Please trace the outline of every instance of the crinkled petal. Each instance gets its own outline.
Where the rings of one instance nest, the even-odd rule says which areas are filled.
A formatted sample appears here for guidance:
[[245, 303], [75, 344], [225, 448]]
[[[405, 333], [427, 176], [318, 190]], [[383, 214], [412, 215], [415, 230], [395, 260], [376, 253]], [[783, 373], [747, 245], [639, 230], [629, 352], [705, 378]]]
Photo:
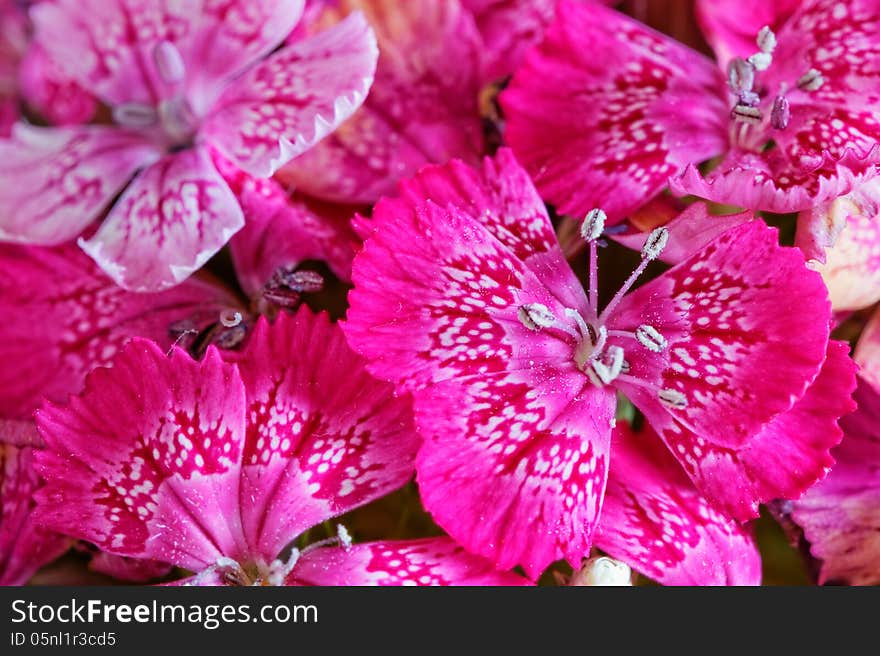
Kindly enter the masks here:
[[528, 585], [528, 580], [516, 574], [496, 571], [488, 560], [470, 554], [449, 538], [426, 538], [421, 540], [364, 543], [345, 548], [323, 548], [310, 551], [302, 556], [288, 580], [290, 584], [333, 586], [462, 586], [495, 586]]
[[666, 585], [759, 585], [761, 580], [761, 559], [750, 529], [741, 526], [733, 519], [721, 512], [700, 494], [650, 428], [637, 433], [627, 425], [619, 423], [612, 436], [611, 465], [596, 542], [597, 546], [618, 560], [622, 560], [652, 579]]
[[196, 332], [215, 322], [223, 309], [237, 307], [237, 300], [218, 285], [193, 278], [178, 287], [156, 294], [134, 294], [119, 288], [74, 244], [50, 248], [0, 245], [0, 314], [6, 317], [0, 328], [0, 417], [27, 418], [38, 407], [43, 398], [56, 402], [64, 402], [69, 394], [80, 392], [87, 373], [95, 367], [108, 365], [125, 342], [134, 335], [153, 339], [165, 350], [175, 341], [174, 327], [185, 324]]
[[[278, 173], [281, 179], [302, 192], [335, 201], [373, 203], [383, 195], [393, 193], [398, 180], [412, 175], [426, 163], [442, 163], [454, 157], [475, 162], [483, 148], [482, 123], [479, 110], [481, 40], [469, 12], [462, 10], [456, 0], [413, 0], [403, 3], [392, 0], [346, 0], [340, 11], [362, 10], [376, 33], [380, 54], [375, 81], [363, 106], [331, 135], [307, 153], [288, 164]], [[331, 20], [339, 20], [340, 10], [332, 10]]]
[[275, 53], [232, 83], [220, 97], [203, 124], [201, 133], [238, 166], [256, 177], [268, 177], [289, 161], [306, 151], [332, 132], [361, 106], [372, 84], [378, 55], [375, 36], [362, 14], [357, 12], [339, 24], [309, 39], [292, 44]]
[[322, 260], [339, 279], [346, 281], [350, 280], [352, 259], [361, 242], [349, 224], [355, 209], [350, 207], [330, 204], [297, 197], [293, 199], [275, 179], [255, 179], [230, 163], [216, 160], [219, 169], [237, 198], [245, 217], [245, 226], [230, 240], [230, 249], [238, 280], [246, 294], [251, 297], [257, 296], [278, 269], [292, 269], [307, 260]]
[[880, 512], [880, 396], [871, 383], [861, 380], [856, 392], [857, 412], [843, 419], [841, 423], [844, 433], [843, 441], [831, 452], [836, 462], [826, 478], [808, 490], [804, 496], [793, 503], [792, 517], [803, 529], [813, 555], [822, 561], [819, 578], [819, 583], [834, 582], [855, 585], [875, 585], [880, 583]]
[[641, 405], [653, 427], [661, 436], [673, 454], [704, 495], [721, 511], [743, 521], [758, 516], [758, 504], [781, 498], [797, 498], [811, 485], [823, 477], [834, 461], [829, 451], [841, 440], [843, 434], [837, 421], [855, 408], [850, 396], [855, 387], [855, 367], [848, 356], [848, 344], [831, 341], [828, 347], [828, 356], [817, 378], [790, 410], [779, 415], [739, 446], [726, 446], [705, 436], [694, 433], [667, 415], [662, 417], [655, 406]]
[[866, 380], [876, 388], [880, 389], [880, 312], [875, 311], [861, 333], [853, 357], [859, 368], [860, 377]]
[[777, 34], [803, 0], [696, 0], [696, 14], [704, 35], [714, 51], [721, 68], [725, 70], [729, 61], [735, 57], [747, 58], [758, 51], [755, 38], [764, 26], [768, 26]]
[[72, 398], [67, 406], [46, 405], [37, 414], [39, 428], [48, 448], [37, 455], [37, 468], [48, 483], [37, 492], [37, 515], [43, 525], [92, 543], [113, 554], [164, 561], [197, 571], [215, 563], [219, 557], [250, 553], [241, 529], [238, 473], [245, 432], [245, 389], [235, 368], [222, 362], [213, 346], [199, 363], [177, 348], [169, 356], [148, 340], [133, 339], [125, 346], [109, 368], [100, 368], [89, 374], [83, 394]]
[[704, 57], [618, 13], [595, 4], [565, 0], [558, 5], [556, 19], [547, 32], [545, 41], [528, 55], [525, 62], [500, 97], [507, 121], [505, 137], [534, 180], [542, 196], [564, 213], [580, 217], [594, 207], [603, 207], [612, 221], [618, 221], [663, 189], [668, 179], [690, 163], [704, 160], [727, 150], [727, 102], [723, 95], [723, 78], [713, 64]]
[[179, 284], [211, 258], [244, 224], [242, 209], [227, 183], [218, 172], [206, 149], [195, 148], [166, 156], [141, 173], [123, 193], [98, 231], [87, 240], [81, 239], [80, 245], [117, 284], [129, 290], [141, 292], [157, 292]]
[[799, 165], [781, 154], [777, 148], [760, 154], [737, 150], [731, 151], [719, 165], [704, 177], [694, 165], [689, 165], [680, 176], [670, 179], [670, 188], [677, 195], [691, 194], [719, 203], [751, 209], [780, 213], [799, 212], [835, 199], [848, 193], [876, 175], [876, 164], [880, 150], [875, 148], [868, 156], [862, 156], [848, 150], [839, 157], [819, 153], [808, 165]]
[[[533, 579], [552, 561], [564, 556], [576, 564], [587, 554], [604, 487], [608, 439], [615, 401], [611, 391], [595, 389], [575, 366], [573, 338], [558, 329], [531, 331], [519, 317], [523, 305], [540, 304], [563, 321], [565, 307], [531, 269], [532, 263], [545, 261], [530, 246], [547, 218], [536, 213], [524, 240], [503, 227], [518, 197], [492, 191], [494, 178], [465, 175], [455, 164], [403, 187], [413, 192], [407, 200], [382, 203], [374, 213], [373, 231], [353, 267], [354, 288], [345, 329], [349, 341], [371, 361], [370, 371], [415, 393], [417, 424], [426, 441], [420, 452], [417, 467], [421, 497], [437, 522], [470, 551], [489, 557], [502, 570], [521, 563]], [[428, 188], [442, 192], [416, 205], [419, 187], [427, 180]], [[566, 272], [552, 272], [551, 278], [574, 277], [563, 261]], [[526, 250], [528, 265], [515, 254], [518, 247]], [[586, 301], [582, 295], [574, 307], [583, 312]], [[433, 183], [430, 176], [441, 178], [447, 187]], [[461, 197], [477, 199], [473, 204], [458, 201]], [[449, 182], [468, 183], [462, 188]]]
[[420, 443], [413, 426], [411, 403], [406, 397], [395, 398], [393, 387], [367, 374], [364, 360], [349, 348], [339, 327], [330, 323], [326, 314], [313, 315], [308, 308], [301, 308], [294, 319], [282, 313], [271, 328], [264, 318], [258, 323], [245, 351], [227, 356], [237, 362], [246, 387], [248, 424], [242, 462], [241, 496], [248, 501], [240, 510], [245, 533], [251, 547], [273, 559], [291, 540], [306, 529], [384, 495], [404, 485], [414, 474], [415, 453]]
[[[667, 337], [669, 364], [659, 381], [660, 387], [680, 393], [687, 399], [684, 410], [667, 410], [699, 436], [721, 446], [739, 447], [775, 416], [787, 410], [799, 399], [818, 373], [825, 358], [829, 332], [830, 311], [827, 292], [819, 274], [808, 269], [799, 250], [777, 245], [777, 232], [760, 221], [749, 221], [724, 233], [699, 252], [638, 290], [641, 298], [670, 296], [675, 313], [689, 324], [683, 335]], [[643, 388], [622, 387], [630, 398], [659, 406], [659, 401]], [[621, 303], [622, 310], [641, 299], [633, 294]]]
[[0, 422], [0, 586], [24, 585], [36, 571], [62, 554], [69, 546], [69, 540], [58, 534], [43, 528], [35, 521], [33, 511], [34, 506], [33, 495], [41, 483], [40, 478], [33, 466], [33, 448], [16, 446], [6, 442], [6, 425]]
[[58, 128], [37, 128], [18, 123], [10, 140], [0, 141], [0, 240], [47, 245], [59, 244], [73, 239], [95, 220], [113, 198], [138, 169], [158, 159], [160, 153], [141, 136], [116, 128], [97, 126]]
[[36, 40], [76, 81], [110, 105], [132, 102], [155, 104], [179, 92], [179, 85], [165, 83], [155, 63], [155, 49], [161, 41], [174, 43], [182, 58], [186, 73], [185, 84], [189, 99], [198, 111], [203, 111], [216, 94], [222, 82], [230, 79], [283, 41], [296, 24], [302, 12], [303, 0], [266, 0], [259, 2], [232, 0], [157, 3], [140, 0], [58, 0], [38, 4], [30, 11], [36, 30]]

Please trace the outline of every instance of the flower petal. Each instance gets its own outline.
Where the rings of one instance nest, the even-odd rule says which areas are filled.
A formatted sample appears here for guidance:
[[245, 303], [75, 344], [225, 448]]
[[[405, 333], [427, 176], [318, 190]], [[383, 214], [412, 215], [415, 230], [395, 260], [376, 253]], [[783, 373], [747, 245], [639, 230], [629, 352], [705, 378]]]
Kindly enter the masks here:
[[133, 294], [119, 288], [75, 245], [47, 248], [0, 245], [0, 315], [5, 317], [0, 329], [0, 417], [28, 418], [44, 398], [59, 403], [81, 390], [88, 372], [96, 367], [108, 365], [121, 347], [130, 337], [139, 336], [154, 340], [164, 349], [170, 347], [175, 338], [173, 327], [184, 321], [194, 333], [217, 321], [221, 310], [237, 307], [237, 300], [217, 285], [193, 279], [173, 289], [157, 294]]
[[880, 515], [876, 512], [880, 504], [880, 406], [880, 394], [870, 383], [861, 380], [856, 393], [858, 411], [840, 421], [844, 432], [843, 441], [831, 452], [836, 462], [826, 478], [808, 490], [801, 499], [793, 503], [792, 517], [803, 529], [813, 555], [822, 561], [819, 583], [834, 582], [855, 585], [871, 585], [880, 583], [880, 571], [876, 568], [880, 551]]
[[110, 368], [95, 369], [87, 379], [84, 392], [65, 407], [47, 405], [37, 413], [39, 429], [48, 447], [37, 455], [37, 467], [48, 483], [37, 494], [37, 514], [42, 524], [66, 534], [84, 539], [113, 554], [166, 561], [195, 571], [212, 564], [220, 557], [248, 553], [238, 517], [238, 469], [245, 432], [245, 390], [235, 368], [222, 362], [216, 350], [210, 347], [203, 361], [197, 363], [177, 348], [168, 357], [152, 342], [135, 338], [125, 346]]
[[303, 555], [292, 572], [289, 582], [295, 584], [332, 586], [364, 586], [439, 585], [492, 586], [529, 585], [529, 580], [515, 574], [496, 571], [486, 559], [469, 554], [460, 546], [448, 538], [426, 538], [418, 540], [389, 542], [374, 542], [354, 545], [349, 548], [323, 548], [310, 551]]
[[80, 245], [117, 284], [129, 290], [141, 292], [156, 292], [179, 284], [211, 258], [244, 224], [242, 210], [227, 184], [219, 174], [207, 151], [201, 147], [166, 156], [140, 174], [124, 192], [98, 231], [87, 240], [80, 239]]
[[69, 540], [58, 534], [42, 528], [33, 518], [33, 494], [42, 482], [33, 467], [33, 448], [15, 446], [5, 442], [6, 427], [4, 422], [0, 422], [0, 586], [24, 585], [36, 571], [62, 554], [69, 546]]
[[583, 216], [593, 207], [602, 207], [612, 221], [618, 221], [666, 187], [668, 178], [692, 162], [700, 162], [727, 149], [726, 102], [720, 73], [708, 59], [618, 13], [595, 4], [566, 0], [559, 3], [556, 19], [547, 32], [545, 41], [530, 54], [500, 98], [507, 118], [505, 137], [534, 179], [541, 195], [565, 214]]
[[256, 177], [269, 177], [283, 165], [312, 147], [353, 114], [363, 102], [372, 84], [378, 55], [375, 36], [361, 13], [355, 13], [338, 25], [304, 41], [297, 42], [272, 55], [232, 83], [221, 96], [204, 122], [201, 133], [238, 166]]
[[[343, 5], [345, 11], [359, 9], [364, 12], [378, 39], [380, 54], [375, 81], [364, 104], [350, 120], [314, 148], [279, 171], [280, 179], [304, 193], [339, 202], [375, 202], [380, 196], [393, 193], [398, 180], [412, 175], [425, 164], [444, 162], [455, 157], [475, 162], [483, 147], [483, 129], [478, 103], [481, 86], [480, 65], [482, 42], [469, 13], [462, 10], [456, 0], [412, 0], [402, 3], [391, 0], [347, 0]], [[328, 18], [338, 20], [339, 10], [333, 10]]]
[[18, 79], [21, 87], [21, 93], [28, 103], [53, 125], [72, 125], [86, 123], [92, 119], [97, 109], [97, 100], [79, 85], [65, 75], [58, 64], [50, 59], [46, 52], [37, 44], [33, 44], [22, 61]]
[[643, 407], [652, 425], [704, 495], [721, 511], [743, 521], [757, 516], [759, 503], [781, 498], [796, 499], [811, 485], [821, 478], [834, 461], [829, 452], [841, 439], [843, 434], [837, 423], [840, 418], [855, 409], [850, 397], [855, 386], [855, 368], [848, 355], [848, 344], [831, 341], [828, 347], [828, 356], [817, 378], [790, 410], [777, 416], [759, 431], [737, 446], [729, 446], [692, 432], [669, 416], [661, 417], [654, 408]]
[[395, 399], [392, 386], [371, 377], [364, 368], [365, 362], [349, 348], [339, 327], [330, 323], [326, 314], [314, 315], [304, 307], [292, 319], [282, 312], [271, 329], [264, 318], [258, 323], [245, 351], [227, 356], [237, 362], [247, 391], [247, 435], [243, 454], [241, 494], [249, 502], [239, 511], [250, 546], [273, 559], [292, 539], [310, 527], [380, 497], [404, 485], [414, 474], [415, 454], [420, 442], [415, 433], [409, 399]]
[[100, 126], [86, 126], [74, 128], [37, 128], [18, 123], [10, 140], [0, 141], [0, 240], [47, 245], [59, 244], [75, 238], [98, 216], [111, 200], [138, 169], [158, 159], [160, 153], [139, 135], [119, 129]]
[[761, 559], [750, 529], [742, 527], [733, 519], [720, 512], [700, 494], [650, 428], [638, 433], [620, 422], [612, 437], [612, 462], [596, 542], [597, 546], [618, 560], [622, 560], [647, 576], [665, 585], [759, 585], [761, 580]]

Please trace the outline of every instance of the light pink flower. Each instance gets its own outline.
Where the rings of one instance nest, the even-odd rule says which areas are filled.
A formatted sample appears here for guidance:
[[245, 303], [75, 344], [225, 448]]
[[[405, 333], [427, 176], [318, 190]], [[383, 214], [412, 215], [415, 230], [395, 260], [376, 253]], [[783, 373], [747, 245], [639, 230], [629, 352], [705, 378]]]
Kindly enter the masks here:
[[[370, 361], [370, 371], [414, 395], [418, 426], [426, 441], [417, 458], [418, 479], [424, 503], [441, 526], [468, 549], [491, 558], [503, 569], [520, 563], [532, 577], [560, 556], [577, 566], [589, 550], [605, 487], [617, 390], [627, 395], [641, 410], [700, 491], [719, 512], [743, 520], [756, 515], [758, 502], [800, 492], [820, 477], [831, 462], [826, 451], [841, 439], [835, 420], [848, 409], [853, 376], [851, 362], [829, 338], [830, 307], [821, 277], [807, 269], [800, 251], [778, 246], [776, 231], [755, 220], [728, 229], [655, 280], [626, 293], [670, 237], [664, 228], [649, 235], [640, 266], [601, 311], [597, 300], [596, 240], [603, 227], [597, 211], [583, 225], [591, 246], [590, 285], [586, 294], [564, 259], [543, 204], [527, 175], [505, 149], [476, 171], [459, 162], [428, 168], [401, 186], [401, 198], [381, 201], [359, 230], [372, 233], [354, 262], [350, 312], [343, 328], [351, 344]], [[809, 394], [813, 383], [826, 380], [819, 403]]]
[[[65, 407], [50, 405], [38, 412], [38, 424], [48, 447], [38, 455], [38, 467], [48, 483], [37, 495], [39, 519], [44, 525], [93, 543], [109, 553], [166, 562], [197, 572], [191, 583], [296, 583], [301, 570], [308, 581], [338, 578], [367, 583], [397, 559], [386, 551], [406, 552], [409, 563], [388, 571], [384, 578], [418, 583], [422, 575], [436, 581], [460, 571], [489, 573], [491, 567], [443, 541], [409, 545], [351, 545], [347, 534], [340, 532], [339, 546], [294, 550], [288, 559], [285, 550], [303, 531], [401, 487], [412, 475], [417, 442], [408, 398], [394, 399], [392, 386], [369, 377], [360, 358], [347, 347], [341, 331], [323, 316], [302, 308], [294, 319], [282, 314], [272, 327], [262, 319], [245, 350], [226, 363], [212, 346], [200, 362], [175, 349], [169, 357], [149, 340], [131, 340], [109, 368], [93, 371], [83, 393]], [[320, 571], [331, 560], [339, 572]], [[449, 554], [449, 563], [434, 556]]]
[[[877, 79], [880, 8], [872, 1], [807, 0], [775, 33], [762, 32], [761, 47], [754, 41], [750, 61], [736, 59], [727, 75], [703, 56], [610, 9], [563, 0], [543, 43], [530, 54], [501, 97], [507, 120], [506, 138], [535, 179], [541, 194], [565, 213], [581, 217], [593, 207], [604, 206], [612, 221], [620, 220], [670, 184], [673, 191], [740, 207], [778, 212], [801, 211], [844, 194], [875, 174], [880, 129], [875, 108], [880, 89]], [[711, 12], [713, 17], [738, 16], [743, 3], [724, 2]], [[736, 38], [722, 29], [712, 32], [716, 43], [736, 42], [721, 53], [722, 58], [739, 49]], [[696, 165], [718, 156], [723, 160], [703, 176]], [[784, 11], [783, 3], [768, 6]]]
[[361, 105], [372, 82], [377, 54], [374, 36], [360, 13], [318, 35], [273, 52], [295, 26], [302, 12], [302, 0], [227, 0], [221, 3], [156, 6], [145, 0], [58, 0], [31, 8], [37, 44], [75, 80], [112, 108], [114, 124], [61, 128], [16, 127], [12, 139], [0, 144], [0, 237], [6, 240], [50, 245], [72, 240], [90, 225], [122, 189], [122, 193], [97, 232], [79, 243], [120, 286], [139, 291], [154, 291], [176, 285], [207, 261], [244, 224], [241, 208], [213, 163], [209, 146], [254, 177], [267, 177], [331, 132]]

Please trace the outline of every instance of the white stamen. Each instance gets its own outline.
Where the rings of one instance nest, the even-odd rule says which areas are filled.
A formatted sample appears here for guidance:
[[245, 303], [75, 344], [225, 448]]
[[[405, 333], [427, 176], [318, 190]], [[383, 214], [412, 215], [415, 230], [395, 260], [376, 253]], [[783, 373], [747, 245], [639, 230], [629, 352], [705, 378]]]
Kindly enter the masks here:
[[728, 83], [732, 91], [736, 93], [751, 92], [754, 86], [755, 74], [755, 70], [753, 66], [741, 58], [733, 58], [728, 65]]
[[523, 325], [530, 330], [536, 331], [553, 326], [556, 322], [556, 318], [546, 306], [540, 303], [532, 303], [520, 306], [517, 313], [518, 318]]
[[299, 560], [301, 553], [297, 548], [293, 548], [287, 562], [283, 562], [278, 559], [274, 560], [269, 566], [266, 578], [266, 582], [273, 586], [283, 586], [288, 576]]
[[167, 84], [176, 84], [184, 80], [185, 72], [185, 64], [181, 54], [176, 46], [169, 41], [162, 41], [156, 45], [153, 51], [153, 57], [155, 65], [161, 79]]
[[583, 239], [589, 242], [597, 240], [601, 235], [604, 230], [605, 223], [607, 219], [606, 213], [602, 210], [598, 208], [594, 208], [588, 212], [580, 228], [580, 233]]
[[340, 545], [346, 550], [351, 549], [353, 541], [351, 536], [347, 530], [342, 524], [337, 524], [337, 536], [339, 540]]
[[656, 353], [662, 352], [667, 347], [668, 343], [664, 336], [652, 326], [647, 324], [643, 324], [638, 327], [635, 334], [640, 344], [646, 348]]
[[814, 68], [810, 68], [798, 81], [797, 84], [798, 88], [808, 92], [816, 91], [824, 85], [824, 79], [820, 71]]
[[237, 326], [242, 322], [243, 316], [240, 312], [233, 310], [226, 310], [220, 313], [219, 322], [225, 327], [229, 328]]
[[763, 115], [760, 109], [749, 105], [740, 103], [735, 106], [731, 112], [731, 118], [738, 122], [753, 125], [759, 125], [763, 119]]
[[764, 71], [768, 69], [772, 63], [772, 55], [767, 52], [759, 52], [750, 56], [747, 61], [758, 71]]
[[665, 248], [667, 244], [669, 236], [669, 231], [664, 227], [654, 229], [650, 234], [641, 252], [642, 259], [652, 260], [656, 259], [662, 252]]
[[582, 568], [573, 575], [569, 583], [570, 586], [632, 586], [632, 573], [630, 567], [624, 563], [605, 556], [592, 558], [585, 562]]
[[615, 380], [621, 373], [624, 357], [624, 352], [622, 348], [613, 344], [603, 354], [602, 361], [595, 359], [590, 361], [590, 367], [603, 386], [609, 384]]
[[581, 339], [589, 340], [592, 344], [592, 334], [587, 324], [579, 312], [571, 308], [565, 308], [564, 313], [569, 320], [574, 321], [578, 328], [578, 332]]
[[145, 128], [156, 124], [160, 118], [154, 107], [140, 103], [132, 102], [130, 103], [124, 103], [113, 107], [112, 116], [115, 123], [123, 127], [132, 128]]
[[669, 389], [661, 389], [657, 394], [658, 398], [663, 404], [672, 409], [681, 410], [685, 409], [687, 406], [687, 399], [680, 391]]
[[777, 43], [777, 38], [770, 26], [764, 26], [759, 32], [757, 36], [756, 42], [760, 50], [764, 53], [770, 54], [775, 50]]

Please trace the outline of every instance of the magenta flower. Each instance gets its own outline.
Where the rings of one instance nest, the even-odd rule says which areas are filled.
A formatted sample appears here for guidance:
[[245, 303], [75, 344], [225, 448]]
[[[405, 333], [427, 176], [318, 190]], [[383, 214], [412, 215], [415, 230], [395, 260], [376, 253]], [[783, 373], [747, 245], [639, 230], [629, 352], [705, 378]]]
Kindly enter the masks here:
[[[528, 177], [506, 150], [476, 171], [457, 161], [441, 168], [429, 168], [401, 186], [402, 199], [379, 202], [369, 227], [373, 232], [354, 262], [350, 312], [344, 328], [350, 343], [370, 361], [370, 372], [414, 394], [418, 426], [425, 439], [417, 461], [418, 478], [423, 501], [438, 523], [469, 550], [492, 558], [501, 569], [520, 563], [533, 578], [552, 560], [564, 556], [576, 566], [588, 551], [601, 506], [608, 470], [609, 446], [618, 389], [638, 406], [698, 489], [719, 512], [743, 520], [756, 515], [758, 502], [783, 496], [795, 497], [821, 476], [831, 462], [826, 451], [841, 439], [835, 420], [849, 409], [853, 367], [839, 343], [828, 343], [830, 311], [826, 291], [819, 275], [807, 269], [799, 250], [778, 246], [776, 232], [757, 220], [735, 226], [656, 279], [626, 293], [669, 238], [665, 228], [653, 232], [642, 250], [642, 263], [600, 312], [597, 296], [596, 239], [602, 230], [602, 211], [592, 211], [582, 229], [591, 246], [590, 285], [586, 294], [564, 260], [543, 204]], [[809, 393], [821, 381], [821, 395]]]
[[26, 243], [55, 244], [75, 238], [93, 222], [121, 189], [125, 189], [96, 233], [80, 240], [80, 245], [120, 286], [139, 291], [155, 291], [175, 285], [199, 268], [243, 226], [242, 210], [212, 161], [212, 148], [254, 177], [267, 177], [335, 129], [363, 102], [372, 81], [377, 54], [374, 36], [360, 14], [312, 38], [273, 52], [295, 26], [302, 12], [302, 0], [232, 1], [196, 10], [191, 4], [158, 9], [143, 0], [87, 1], [59, 0], [31, 8], [37, 43], [77, 81], [111, 108], [114, 124], [63, 128], [16, 126], [13, 139], [0, 145], [0, 238]]
[[[563, 0], [542, 45], [533, 51], [501, 97], [507, 120], [506, 139], [534, 177], [541, 194], [565, 213], [581, 217], [594, 206], [603, 206], [613, 221], [619, 221], [669, 184], [673, 191], [751, 209], [782, 212], [801, 211], [844, 194], [875, 173], [880, 132], [876, 115], [879, 7], [873, 2], [806, 1], [775, 33], [769, 29], [754, 33], [749, 59], [731, 59], [726, 75], [702, 55], [610, 9]], [[757, 3], [726, 1], [712, 4], [713, 17], [738, 16], [741, 7]], [[700, 162], [718, 157], [723, 159], [705, 176], [696, 168]], [[726, 43], [728, 31], [713, 32], [715, 44]], [[720, 53], [725, 58], [738, 47], [734, 43]], [[783, 11], [785, 3], [776, 3], [771, 6]]]
[[[89, 376], [84, 393], [64, 407], [49, 404], [38, 413], [38, 423], [47, 447], [37, 455], [38, 468], [48, 483], [37, 493], [39, 522], [63, 533], [89, 541], [112, 554], [167, 562], [197, 572], [191, 583], [252, 583], [391, 582], [449, 581], [460, 575], [488, 577], [492, 567], [444, 540], [404, 545], [383, 543], [353, 546], [343, 530], [339, 536], [340, 546], [307, 548], [287, 556], [284, 550], [306, 530], [398, 488], [411, 477], [418, 439], [413, 429], [409, 399], [395, 399], [391, 385], [371, 379], [334, 324], [304, 308], [293, 319], [282, 314], [272, 328], [262, 319], [244, 351], [225, 363], [216, 349], [210, 347], [202, 361], [195, 361], [176, 348], [170, 357], [148, 340], [131, 340], [108, 369], [98, 369]], [[517, 577], [496, 575], [498, 581]]]
[[31, 423], [0, 420], [0, 586], [23, 585], [43, 566], [61, 555], [69, 547], [69, 540], [38, 525], [34, 518], [34, 493], [40, 484], [40, 478], [33, 466], [34, 446], [39, 445], [39, 438]]
[[118, 287], [87, 257], [72, 244], [53, 248], [31, 247], [5, 244], [0, 246], [0, 312], [5, 318], [0, 327], [0, 418], [29, 419], [44, 398], [59, 403], [81, 390], [87, 374], [95, 367], [107, 365], [130, 338], [137, 336], [154, 340], [166, 350], [179, 337], [182, 330], [190, 330], [194, 334], [217, 322], [222, 312], [239, 310], [238, 300], [219, 286], [194, 278], [172, 289], [153, 294], [134, 294]]

